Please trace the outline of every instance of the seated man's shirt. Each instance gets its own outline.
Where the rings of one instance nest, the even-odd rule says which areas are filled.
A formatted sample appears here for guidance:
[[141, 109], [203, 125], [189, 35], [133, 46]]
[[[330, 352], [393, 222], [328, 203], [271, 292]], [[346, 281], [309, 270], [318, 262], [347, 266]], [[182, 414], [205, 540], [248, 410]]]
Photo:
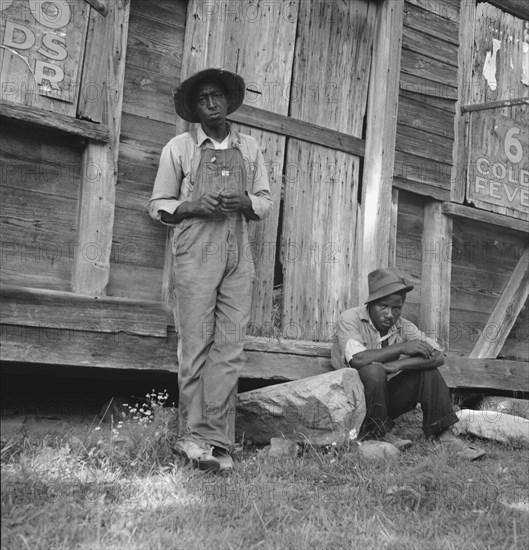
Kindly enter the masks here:
[[413, 340], [419, 340], [427, 342], [437, 350], [442, 351], [441, 347], [433, 340], [425, 335], [416, 325], [402, 317], [390, 328], [387, 335], [382, 337], [371, 321], [367, 306], [365, 305], [347, 310], [340, 316], [336, 333], [334, 337], [331, 359], [332, 366], [336, 369], [347, 367], [353, 356], [363, 351], [371, 349], [381, 349], [383, 344], [387, 339], [387, 344], [391, 345]]

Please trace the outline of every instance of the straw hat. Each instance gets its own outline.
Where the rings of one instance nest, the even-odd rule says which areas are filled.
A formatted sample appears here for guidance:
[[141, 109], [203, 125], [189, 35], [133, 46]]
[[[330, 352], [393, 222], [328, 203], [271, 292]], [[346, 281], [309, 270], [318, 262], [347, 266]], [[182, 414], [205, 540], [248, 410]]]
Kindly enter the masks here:
[[412, 290], [414, 286], [408, 284], [406, 280], [398, 274], [396, 270], [391, 268], [380, 268], [369, 273], [368, 278], [369, 295], [366, 304], [387, 296], [393, 294], [404, 291], [406, 293]]
[[223, 69], [213, 68], [209, 68], [196, 73], [182, 82], [173, 92], [174, 103], [176, 112], [180, 117], [189, 122], [200, 122], [194, 108], [194, 99], [191, 94], [197, 85], [201, 83], [220, 81], [224, 86], [226, 90], [228, 106], [227, 115], [237, 110], [243, 102], [245, 94], [245, 83], [242, 77], [239, 75]]

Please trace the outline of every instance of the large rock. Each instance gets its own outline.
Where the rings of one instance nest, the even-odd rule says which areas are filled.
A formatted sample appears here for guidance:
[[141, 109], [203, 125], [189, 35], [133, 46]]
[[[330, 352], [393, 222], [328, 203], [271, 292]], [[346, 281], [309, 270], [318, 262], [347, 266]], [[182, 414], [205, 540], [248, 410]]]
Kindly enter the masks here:
[[318, 446], [343, 443], [358, 433], [365, 416], [366, 409], [363, 386], [356, 370], [346, 368], [312, 377], [242, 393], [238, 395], [237, 403], [236, 428], [238, 435], [259, 444], [265, 444], [275, 437], [284, 437], [302, 444], [308, 443]]
[[518, 416], [529, 419], [529, 400], [523, 399], [510, 398], [502, 396], [487, 396], [479, 403], [479, 408], [483, 410], [496, 411], [514, 416]]
[[459, 422], [453, 425], [452, 429], [456, 435], [463, 434], [468, 434], [487, 439], [503, 442], [507, 442], [511, 439], [518, 439], [529, 442], [529, 420], [518, 416], [514, 416], [496, 411], [464, 409], [456, 413], [459, 418]]

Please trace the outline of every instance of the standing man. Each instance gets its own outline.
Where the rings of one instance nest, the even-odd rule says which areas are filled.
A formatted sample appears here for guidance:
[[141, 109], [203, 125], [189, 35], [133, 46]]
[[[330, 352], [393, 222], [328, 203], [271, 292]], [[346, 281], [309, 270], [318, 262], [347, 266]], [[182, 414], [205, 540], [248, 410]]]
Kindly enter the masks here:
[[410, 440], [399, 439], [391, 433], [394, 425], [394, 419], [413, 409], [420, 403], [423, 413], [423, 430], [426, 436], [436, 438], [440, 445], [454, 452], [462, 458], [473, 460], [485, 455], [484, 451], [457, 438], [449, 428], [459, 420], [452, 407], [449, 391], [437, 367], [444, 364], [444, 356], [439, 346], [412, 323], [401, 316], [407, 293], [414, 288], [393, 269], [378, 269], [368, 274], [369, 295], [365, 305], [347, 310], [340, 317], [332, 352], [332, 363], [334, 368], [350, 367], [357, 369], [364, 387], [367, 413], [362, 429], [363, 435], [389, 442], [399, 449], [405, 449], [413, 444]]
[[177, 114], [186, 121], [200, 123], [199, 127], [172, 138], [162, 151], [158, 171], [149, 205], [150, 216], [174, 228], [172, 244], [176, 295], [175, 314], [179, 337], [178, 346], [180, 437], [174, 450], [202, 470], [229, 472], [234, 466], [230, 455], [234, 444], [235, 401], [239, 374], [244, 361], [243, 348], [246, 326], [249, 321], [253, 280], [255, 272], [248, 239], [248, 220], [262, 220], [272, 205], [270, 189], [263, 156], [255, 139], [232, 129], [225, 117], [239, 108], [244, 99], [245, 83], [239, 75], [220, 69], [211, 68], [198, 72], [180, 84], [173, 94]]

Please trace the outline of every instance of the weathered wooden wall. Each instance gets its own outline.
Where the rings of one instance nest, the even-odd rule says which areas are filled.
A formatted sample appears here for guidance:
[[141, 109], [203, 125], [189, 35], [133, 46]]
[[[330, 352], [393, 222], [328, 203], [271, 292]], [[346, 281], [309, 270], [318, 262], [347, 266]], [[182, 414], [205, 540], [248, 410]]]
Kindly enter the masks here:
[[458, 89], [459, 0], [406, 0], [404, 11], [400, 89], [394, 175], [394, 183], [396, 187], [441, 200], [446, 200], [450, 198], [455, 106]]
[[1, 278], [3, 283], [59, 290], [69, 290], [76, 244], [78, 202], [80, 192], [82, 147], [70, 138], [42, 130], [33, 129], [29, 133], [27, 126], [4, 123], [2, 125], [2, 138], [0, 142], [0, 156], [2, 179], [0, 190], [0, 226], [2, 247], [1, 262]]
[[[283, 326], [291, 328], [291, 333], [298, 338], [320, 340], [331, 339], [333, 323], [344, 308], [358, 301], [357, 286], [354, 282], [359, 273], [355, 260], [358, 197], [361, 158], [321, 145], [312, 144], [289, 138], [286, 153], [286, 177], [283, 224], [281, 231], [283, 270]], [[375, 25], [376, 5], [369, 2], [335, 3], [333, 12], [326, 17], [324, 2], [301, 2], [298, 24], [291, 96], [290, 116], [346, 134], [361, 138], [365, 119]]]
[[119, 174], [116, 190], [116, 203], [113, 235], [110, 278], [106, 294], [134, 299], [161, 300], [166, 228], [150, 219], [146, 211], [147, 202], [151, 194], [161, 149], [175, 134], [176, 117], [172, 99], [172, 91], [180, 81], [186, 17], [187, 1], [183, 0], [149, 2], [140, 0], [132, 0], [127, 48], [122, 119], [118, 165]]

